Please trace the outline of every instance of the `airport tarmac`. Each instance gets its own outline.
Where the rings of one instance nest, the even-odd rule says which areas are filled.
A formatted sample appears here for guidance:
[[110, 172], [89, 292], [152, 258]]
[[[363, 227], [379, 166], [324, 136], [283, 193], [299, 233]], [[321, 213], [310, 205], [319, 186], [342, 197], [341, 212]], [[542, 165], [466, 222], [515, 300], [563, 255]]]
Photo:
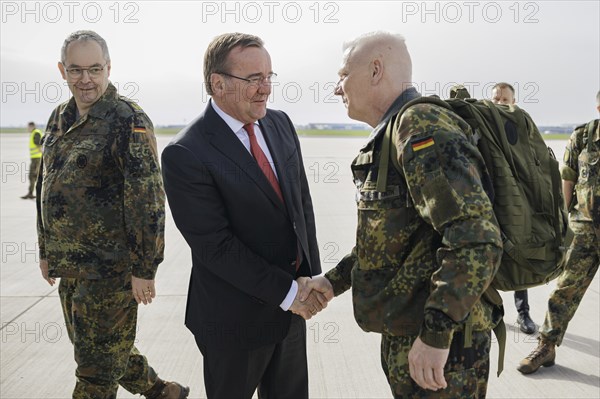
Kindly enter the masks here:
[[[41, 278], [37, 264], [35, 202], [18, 198], [26, 193], [28, 160], [27, 134], [0, 134], [2, 177], [0, 200], [2, 260], [0, 271], [0, 309], [1, 331], [0, 354], [0, 399], [31, 399], [70, 398], [75, 382], [73, 352], [65, 330], [56, 285], [52, 288]], [[488, 398], [600, 398], [600, 349], [599, 278], [597, 274], [569, 327], [563, 343], [558, 349], [555, 367], [540, 369], [535, 375], [523, 376], [516, 369], [517, 363], [536, 346], [536, 337], [520, 333], [516, 325], [517, 314], [511, 293], [503, 293], [508, 334], [504, 372], [496, 378], [497, 344], [492, 345]], [[175, 227], [169, 212], [167, 216], [165, 261], [159, 267], [156, 279], [157, 297], [150, 306], [140, 306], [136, 344], [162, 378], [176, 380], [191, 387], [190, 398], [204, 398], [202, 359], [192, 336], [183, 323], [191, 261], [189, 248]], [[345, 293], [332, 301], [324, 311], [307, 322], [307, 336], [311, 398], [392, 398], [380, 365], [379, 354], [380, 335], [362, 332], [354, 321], [350, 293]], [[353, 247], [356, 223], [354, 191], [349, 165], [365, 138], [301, 138], [305, 166], [313, 198], [322, 264], [325, 271], [333, 267]], [[543, 322], [547, 299], [554, 286], [553, 283], [529, 290], [531, 316], [538, 326]], [[558, 158], [562, 159], [565, 141], [551, 141], [551, 145]], [[168, 142], [171, 136], [158, 136], [160, 151]], [[120, 388], [118, 398], [138, 397]]]

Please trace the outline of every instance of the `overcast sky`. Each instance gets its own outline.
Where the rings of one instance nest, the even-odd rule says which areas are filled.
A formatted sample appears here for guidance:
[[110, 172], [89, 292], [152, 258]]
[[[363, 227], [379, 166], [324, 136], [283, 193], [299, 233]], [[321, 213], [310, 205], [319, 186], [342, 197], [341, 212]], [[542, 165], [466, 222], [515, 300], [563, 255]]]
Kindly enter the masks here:
[[598, 117], [595, 107], [595, 96], [600, 87], [600, 0], [586, 1], [462, 1], [452, 2], [430, 1], [306, 1], [223, 2], [177, 1], [37, 2], [1, 1], [1, 126], [24, 126], [29, 119], [44, 125], [53, 108], [69, 98], [70, 94], [57, 69], [61, 44], [68, 34], [79, 29], [94, 29], [107, 40], [112, 60], [111, 78], [122, 94], [137, 100], [156, 125], [188, 123], [203, 110], [208, 99], [202, 83], [202, 58], [207, 45], [213, 37], [225, 32], [237, 31], [255, 34], [263, 38], [272, 57], [273, 69], [280, 76], [273, 89], [270, 107], [286, 111], [295, 123], [350, 121], [340, 100], [331, 95], [341, 59], [341, 43], [360, 34], [375, 30], [387, 30], [405, 35], [413, 61], [413, 80], [420, 93], [446, 96], [452, 83], [465, 83], [474, 97], [489, 98], [492, 84], [505, 80], [517, 88], [517, 103], [530, 112], [539, 125], [581, 123]]

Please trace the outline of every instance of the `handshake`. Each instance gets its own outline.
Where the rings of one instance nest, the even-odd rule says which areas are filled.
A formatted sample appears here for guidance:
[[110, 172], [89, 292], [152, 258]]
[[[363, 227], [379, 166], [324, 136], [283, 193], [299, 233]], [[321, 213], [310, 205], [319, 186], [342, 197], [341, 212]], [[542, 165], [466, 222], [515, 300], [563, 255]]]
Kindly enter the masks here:
[[298, 284], [298, 292], [289, 310], [298, 315], [302, 316], [305, 320], [309, 320], [313, 316], [326, 307], [328, 302], [334, 297], [333, 287], [332, 286], [328, 279], [323, 276], [310, 278], [308, 277], [299, 277], [296, 281]]

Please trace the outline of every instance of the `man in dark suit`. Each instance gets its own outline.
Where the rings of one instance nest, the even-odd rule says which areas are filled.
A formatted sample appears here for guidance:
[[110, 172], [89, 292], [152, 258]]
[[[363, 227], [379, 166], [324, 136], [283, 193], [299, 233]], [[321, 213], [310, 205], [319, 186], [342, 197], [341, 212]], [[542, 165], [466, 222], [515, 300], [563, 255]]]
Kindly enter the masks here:
[[324, 307], [333, 296], [331, 287], [325, 278], [309, 278], [321, 273], [313, 209], [298, 139], [292, 123], [285, 113], [266, 109], [273, 77], [270, 57], [259, 37], [234, 32], [219, 36], [212, 41], [205, 54], [204, 75], [207, 91], [212, 98], [204, 112], [181, 132], [163, 151], [162, 160], [166, 193], [175, 222], [192, 251], [193, 265], [187, 303], [186, 324], [193, 334], [204, 358], [204, 378], [208, 398], [250, 398], [257, 387], [260, 398], [308, 398], [305, 321]]

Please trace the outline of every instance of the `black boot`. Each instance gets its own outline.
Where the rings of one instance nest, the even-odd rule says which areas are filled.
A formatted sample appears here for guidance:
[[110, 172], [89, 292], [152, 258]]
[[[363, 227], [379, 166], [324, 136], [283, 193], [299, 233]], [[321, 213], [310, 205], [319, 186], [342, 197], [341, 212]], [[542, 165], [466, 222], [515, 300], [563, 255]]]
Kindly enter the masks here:
[[528, 312], [520, 312], [518, 318], [517, 317], [517, 322], [521, 331], [526, 334], [533, 334], [536, 330], [536, 325], [530, 317]]

